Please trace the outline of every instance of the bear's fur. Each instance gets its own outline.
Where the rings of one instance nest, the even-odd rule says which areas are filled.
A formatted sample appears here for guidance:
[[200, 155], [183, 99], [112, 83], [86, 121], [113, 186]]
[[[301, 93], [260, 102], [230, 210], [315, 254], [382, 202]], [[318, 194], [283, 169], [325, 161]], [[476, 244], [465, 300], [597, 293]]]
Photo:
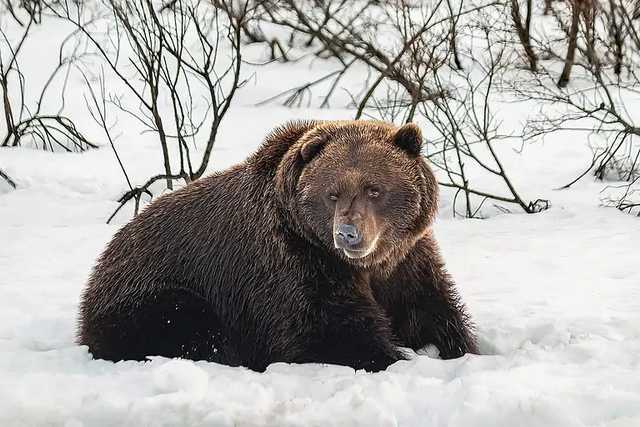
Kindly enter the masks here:
[[[144, 360], [146, 356], [179, 357], [245, 366], [261, 372], [272, 362], [319, 362], [339, 364], [372, 371], [381, 370], [404, 357], [398, 347], [421, 348], [430, 343], [438, 347], [442, 358], [452, 358], [477, 351], [468, 318], [445, 270], [430, 228], [437, 206], [437, 185], [433, 174], [420, 155], [422, 137], [418, 128], [411, 124], [399, 128], [379, 121], [300, 121], [276, 129], [253, 155], [239, 165], [192, 183], [153, 202], [115, 235], [98, 261], [80, 303], [79, 344], [87, 345], [94, 357], [116, 361], [125, 359]], [[359, 230], [347, 244], [339, 230], [344, 222]]]

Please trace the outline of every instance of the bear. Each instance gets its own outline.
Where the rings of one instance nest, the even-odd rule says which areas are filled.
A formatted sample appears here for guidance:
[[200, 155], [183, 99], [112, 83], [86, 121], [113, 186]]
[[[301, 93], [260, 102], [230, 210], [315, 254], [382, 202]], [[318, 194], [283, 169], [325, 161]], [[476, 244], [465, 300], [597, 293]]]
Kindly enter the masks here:
[[437, 209], [438, 189], [436, 178], [421, 154], [423, 136], [415, 123], [398, 126], [380, 121], [292, 121], [272, 131], [260, 147], [242, 163], [194, 182], [156, 199], [116, 233], [96, 263], [81, 297], [79, 309], [78, 344], [86, 345], [96, 360], [144, 360], [150, 356], [204, 360], [263, 372], [273, 362], [337, 364], [373, 372], [383, 370], [397, 361], [408, 358], [403, 348], [419, 349], [429, 344], [436, 346], [443, 360], [477, 352], [473, 326], [441, 258], [431, 227]]

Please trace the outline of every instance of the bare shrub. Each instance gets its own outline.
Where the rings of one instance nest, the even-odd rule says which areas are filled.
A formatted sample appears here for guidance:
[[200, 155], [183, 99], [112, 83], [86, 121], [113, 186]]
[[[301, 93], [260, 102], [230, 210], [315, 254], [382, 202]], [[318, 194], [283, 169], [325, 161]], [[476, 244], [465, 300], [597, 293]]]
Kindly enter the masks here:
[[[22, 69], [20, 62], [20, 57], [30, 40], [38, 15], [30, 12], [24, 22], [20, 21], [19, 37], [14, 41], [9, 38], [7, 25], [0, 26], [0, 94], [2, 98], [3, 119], [7, 134], [0, 135], [0, 146], [5, 147], [19, 146], [26, 142], [39, 149], [54, 151], [83, 151], [97, 146], [88, 139], [65, 113], [64, 94], [70, 70], [77, 61], [87, 54], [80, 45], [75, 42], [73, 33], [68, 35], [61, 43], [59, 48], [58, 61], [50, 73], [35, 102], [29, 102], [28, 95], [33, 94], [32, 83]], [[53, 97], [58, 97], [63, 101], [57, 110], [46, 109], [45, 105], [56, 105], [48, 101]], [[53, 83], [59, 79], [62, 83], [61, 93], [56, 91], [51, 95]]]
[[[172, 189], [175, 181], [189, 182], [202, 176], [209, 162], [219, 129], [237, 89], [242, 83], [240, 79], [241, 61], [241, 33], [248, 10], [247, 1], [237, 9], [237, 3], [227, 2], [225, 8], [213, 7], [209, 2], [196, 0], [178, 0], [172, 3], [170, 8], [157, 6], [149, 0], [107, 0], [109, 25], [105, 34], [101, 34], [93, 21], [86, 21], [80, 4], [49, 5], [49, 9], [57, 15], [74, 24], [78, 30], [95, 48], [107, 70], [121, 82], [127, 95], [134, 97], [138, 105], [130, 105], [120, 93], [105, 93], [103, 87], [91, 89], [92, 97], [88, 104], [92, 107], [93, 115], [108, 135], [109, 129], [104, 120], [104, 109], [94, 95], [106, 96], [109, 105], [134, 118], [147, 130], [156, 135], [163, 157], [163, 171], [135, 187], [124, 173], [131, 189], [119, 199], [120, 205], [109, 220], [130, 200], [134, 200], [136, 214], [142, 194], [152, 195], [150, 186], [161, 179], [168, 189]], [[202, 152], [197, 157], [194, 150], [202, 140]], [[203, 94], [204, 101], [195, 98], [195, 92]], [[162, 98], [170, 100], [168, 106], [161, 103]], [[86, 78], [86, 83], [90, 85], [93, 78]]]
[[523, 18], [521, 2], [518, 0], [511, 0], [511, 14], [513, 26], [522, 46], [529, 64], [529, 69], [533, 72], [537, 72], [537, 67], [538, 59], [532, 45], [531, 34], [531, 24], [533, 13], [533, 0], [526, 0], [526, 13]]
[[[549, 202], [545, 200], [528, 201], [521, 196], [510, 178], [495, 146], [515, 138], [501, 129], [502, 121], [495, 115], [491, 106], [495, 103], [495, 95], [497, 82], [513, 60], [506, 52], [505, 44], [497, 44], [490, 38], [490, 28], [484, 28], [484, 38], [487, 57], [479, 59], [472, 58], [467, 71], [458, 70], [444, 74], [440, 69], [433, 69], [432, 74], [436, 87], [450, 95], [429, 103], [422, 103], [420, 109], [423, 119], [430, 123], [436, 132], [431, 138], [430, 152], [427, 157], [435, 167], [441, 171], [439, 184], [455, 190], [453, 205], [454, 215], [460, 213], [458, 206], [463, 205], [462, 215], [470, 218], [481, 215], [481, 209], [487, 200], [504, 204], [514, 204], [527, 213], [536, 213], [549, 208]], [[480, 173], [489, 174], [499, 181], [504, 189], [504, 194], [480, 189], [471, 177]]]
[[[623, 184], [608, 187], [627, 187], [628, 191], [618, 192], [620, 198], [613, 204], [624, 210], [629, 210], [628, 196], [636, 193], [631, 187], [637, 183], [640, 155], [638, 115], [626, 107], [626, 100], [637, 97], [640, 92], [640, 77], [637, 73], [640, 59], [640, 23], [634, 19], [632, 5], [622, 1], [601, 2], [573, 0], [570, 5], [572, 20], [570, 34], [574, 33], [574, 19], [579, 19], [575, 39], [575, 55], [566, 61], [557, 86], [553, 69], [545, 68], [537, 75], [526, 75], [512, 82], [512, 90], [524, 100], [536, 101], [543, 107], [540, 115], [529, 120], [525, 136], [530, 139], [561, 130], [581, 131], [585, 134], [595, 134], [605, 143], [593, 145], [593, 160], [579, 176], [561, 188], [567, 188], [590, 173], [601, 181], [621, 181]], [[575, 69], [571, 73], [571, 85], [568, 79], [568, 60]], [[553, 58], [553, 49], [550, 43], [546, 49]], [[556, 17], [562, 16], [561, 12], [555, 10]]]
[[[503, 63], [502, 53], [488, 57], [489, 65], [484, 68], [465, 47], [458, 46], [471, 35], [489, 38], [487, 34], [472, 27], [472, 23], [485, 17], [478, 13], [499, 6], [496, 2], [470, 6], [464, 2], [444, 1], [425, 3], [402, 1], [380, 2], [376, 1], [358, 2], [356, 7], [344, 8], [344, 1], [313, 2], [309, 1], [283, 1], [280, 8], [268, 14], [271, 22], [289, 28], [299, 36], [305, 35], [319, 47], [315, 54], [324, 54], [342, 62], [343, 68], [309, 83], [278, 95], [287, 95], [286, 105], [299, 105], [303, 97], [311, 91], [313, 85], [332, 78], [337, 81], [355, 61], [372, 71], [361, 94], [352, 96], [356, 120], [366, 116], [397, 122], [410, 122], [417, 118], [430, 123], [437, 135], [429, 134], [432, 152], [426, 157], [441, 173], [440, 185], [456, 189], [453, 211], [468, 217], [479, 217], [484, 201], [489, 200], [503, 204], [513, 204], [528, 213], [538, 212], [549, 204], [530, 202], [522, 198], [509, 178], [494, 146], [508, 138], [500, 133], [490, 108], [490, 97], [497, 74], [502, 71]], [[504, 184], [506, 194], [495, 194], [470, 183], [480, 173], [495, 176]], [[467, 169], [468, 163], [475, 163], [482, 171]], [[382, 43], [381, 32], [394, 43]], [[464, 195], [464, 208], [460, 210], [462, 203], [457, 194]], [[463, 57], [472, 59], [466, 67]], [[486, 45], [478, 50], [487, 51]]]

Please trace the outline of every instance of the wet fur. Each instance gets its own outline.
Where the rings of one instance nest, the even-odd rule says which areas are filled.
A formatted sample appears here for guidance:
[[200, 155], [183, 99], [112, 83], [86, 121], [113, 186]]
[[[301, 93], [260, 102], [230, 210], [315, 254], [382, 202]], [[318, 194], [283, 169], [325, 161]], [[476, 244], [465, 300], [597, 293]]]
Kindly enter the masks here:
[[444, 267], [429, 228], [436, 210], [437, 187], [430, 170], [418, 156], [415, 161], [420, 173], [415, 178], [423, 197], [409, 237], [396, 242], [384, 257], [363, 265], [352, 264], [327, 248], [308, 223], [314, 220], [300, 210], [297, 184], [307, 164], [322, 151], [328, 139], [392, 136], [397, 129], [381, 122], [293, 122], [274, 131], [256, 153], [239, 165], [200, 180], [155, 201], [116, 234], [98, 261], [81, 300], [78, 342], [88, 346], [94, 357], [116, 361], [125, 359], [144, 360], [146, 356], [159, 355], [245, 366], [260, 371], [273, 362], [326, 362], [377, 371], [404, 357], [397, 345], [418, 349], [429, 343], [436, 345], [445, 359], [477, 351], [468, 319]]

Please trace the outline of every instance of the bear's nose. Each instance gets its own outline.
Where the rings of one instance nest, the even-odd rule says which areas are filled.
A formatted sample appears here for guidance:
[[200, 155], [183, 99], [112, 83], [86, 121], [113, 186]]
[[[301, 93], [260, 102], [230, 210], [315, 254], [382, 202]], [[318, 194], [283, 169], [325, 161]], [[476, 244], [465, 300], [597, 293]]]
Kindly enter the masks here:
[[339, 241], [349, 246], [354, 246], [361, 242], [362, 237], [355, 226], [350, 224], [340, 224], [337, 228], [336, 232], [336, 236]]

